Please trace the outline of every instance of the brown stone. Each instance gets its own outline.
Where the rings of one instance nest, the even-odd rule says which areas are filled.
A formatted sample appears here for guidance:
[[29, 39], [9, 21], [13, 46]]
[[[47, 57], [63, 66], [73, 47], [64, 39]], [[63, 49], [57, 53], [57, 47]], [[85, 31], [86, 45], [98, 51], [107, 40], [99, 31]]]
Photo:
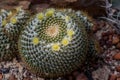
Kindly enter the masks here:
[[26, 77], [22, 80], [32, 80], [30, 77]]
[[20, 1], [19, 4], [20, 7], [21, 5], [23, 9], [29, 9], [29, 7], [31, 3], [30, 1]]
[[120, 78], [115, 79], [118, 80], [120, 80]]
[[82, 73], [80, 74], [76, 77], [76, 80], [88, 80], [88, 78]]
[[76, 2], [78, 0], [66, 0], [64, 1], [71, 2]]
[[114, 35], [112, 39], [112, 43], [115, 44], [117, 44], [120, 40], [118, 35]]
[[32, 2], [32, 4], [37, 4], [46, 3], [50, 3], [50, 0], [28, 0]]
[[119, 73], [120, 71], [120, 66], [117, 66], [116, 69]]
[[11, 76], [10, 74], [9, 80], [19, 80], [15, 77], [16, 76], [12, 74]]
[[73, 80], [73, 77], [71, 76], [68, 77], [69, 80]]
[[40, 12], [48, 8], [50, 5], [46, 3], [41, 4], [33, 5], [31, 9], [32, 9], [33, 12]]
[[98, 30], [98, 26], [99, 25], [95, 24], [92, 29], [93, 32], [96, 32]]
[[77, 71], [76, 71], [74, 72], [73, 73], [74, 78], [75, 77], [79, 75], [81, 73]]
[[119, 50], [120, 48], [120, 41], [116, 46]]
[[16, 0], [0, 0], [0, 8], [3, 9], [8, 9], [6, 10], [12, 9], [18, 5], [18, 1]]
[[0, 72], [0, 80], [2, 80], [3, 76]]
[[111, 75], [110, 76], [109, 80], [116, 80], [117, 76], [113, 74]]
[[113, 59], [118, 60], [120, 60], [120, 52], [118, 53], [116, 53], [113, 57]]

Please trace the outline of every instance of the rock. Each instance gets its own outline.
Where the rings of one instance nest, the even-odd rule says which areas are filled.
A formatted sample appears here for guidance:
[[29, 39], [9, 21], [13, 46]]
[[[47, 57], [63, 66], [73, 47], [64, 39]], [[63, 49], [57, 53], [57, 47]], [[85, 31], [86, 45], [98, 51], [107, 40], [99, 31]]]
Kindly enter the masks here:
[[119, 73], [120, 71], [120, 66], [117, 66], [116, 69]]
[[0, 71], [1, 72], [4, 74], [5, 74], [9, 73], [10, 69], [8, 68], [1, 68]]
[[73, 71], [73, 76], [75, 76], [75, 77], [79, 75], [81, 73], [77, 71], [75, 71], [74, 73]]
[[9, 78], [9, 80], [19, 80], [14, 76], [16, 75], [11, 74]]
[[116, 46], [119, 50], [120, 48], [120, 41]]
[[115, 79], [118, 80], [120, 80], [120, 78]]
[[73, 80], [73, 77], [71, 76], [70, 75], [68, 79], [70, 80]]
[[113, 74], [111, 74], [109, 80], [116, 80], [117, 76]]
[[18, 5], [18, 1], [16, 0], [8, 0], [10, 1], [6, 0], [0, 0], [0, 9], [9, 9], [7, 10], [12, 9]]
[[32, 80], [30, 77], [26, 77], [22, 80]]
[[31, 9], [32, 12], [39, 12], [43, 11], [43, 10], [48, 8], [50, 5], [46, 3], [41, 4], [33, 5]]
[[98, 28], [96, 24], [95, 26], [93, 26], [92, 30], [94, 33], [97, 32]]
[[118, 60], [120, 60], [120, 52], [116, 53], [113, 57], [113, 59]]
[[66, 0], [64, 1], [71, 2], [76, 2], [78, 0]]
[[29, 9], [29, 7], [31, 3], [30, 1], [20, 1], [19, 4], [20, 7], [21, 5], [23, 9]]
[[64, 7], [68, 5], [68, 2], [65, 0], [50, 0], [52, 4], [57, 5], [55, 6], [62, 7], [60, 6]]
[[112, 40], [113, 38], [112, 42], [113, 44], [117, 44], [120, 40], [118, 35], [113, 35], [113, 36]]
[[28, 0], [32, 2], [32, 4], [37, 4], [46, 3], [50, 3], [50, 0]]
[[0, 80], [2, 80], [3, 76], [0, 72]]
[[85, 76], [87, 75], [85, 75], [83, 73], [79, 74], [76, 78], [76, 80], [87, 80], [89, 79]]
[[10, 6], [17, 6], [18, 4], [18, 0], [11, 0], [7, 1], [9, 0], [3, 0], [7, 2], [5, 3]]
[[9, 80], [10, 76], [9, 72], [8, 74], [3, 74], [4, 78], [4, 79]]
[[109, 70], [108, 66], [104, 66], [101, 68], [97, 69], [97, 70], [92, 72], [93, 80], [108, 80], [110, 72], [110, 68]]

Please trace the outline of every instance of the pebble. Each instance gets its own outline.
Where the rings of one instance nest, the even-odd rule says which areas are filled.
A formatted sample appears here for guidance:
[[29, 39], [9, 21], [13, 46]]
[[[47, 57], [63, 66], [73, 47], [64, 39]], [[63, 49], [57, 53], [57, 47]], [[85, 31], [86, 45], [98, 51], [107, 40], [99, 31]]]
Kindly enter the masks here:
[[75, 77], [79, 75], [81, 73], [77, 71], [75, 71], [74, 73], [73, 71], [73, 76], [75, 76]]
[[118, 35], [114, 35], [112, 39], [113, 39], [112, 42], [113, 44], [117, 44], [120, 40]]
[[41, 4], [33, 5], [31, 9], [32, 9], [33, 12], [40, 12], [48, 8], [50, 5], [46, 3]]
[[120, 49], [120, 41], [116, 46], [116, 48]]
[[111, 74], [109, 80], [116, 80], [117, 76], [113, 74]]
[[11, 74], [9, 78], [9, 80], [19, 80], [14, 76], [16, 75]]
[[2, 80], [3, 76], [0, 72], [0, 80]]
[[115, 79], [118, 80], [120, 80], [120, 78]]
[[1, 68], [0, 71], [1, 72], [4, 74], [5, 74], [9, 73], [10, 69], [8, 68]]
[[116, 66], [116, 69], [119, 73], [120, 71], [120, 66]]
[[9, 0], [11, 1], [5, 0], [0, 0], [0, 9], [12, 9], [17, 6], [18, 2], [17, 4], [18, 1], [14, 0]]
[[120, 52], [116, 53], [113, 57], [113, 59], [118, 60], [120, 60]]
[[93, 80], [108, 80], [110, 73], [110, 68], [109, 70], [108, 66], [104, 66], [100, 68], [95, 71], [92, 72]]
[[26, 77], [22, 80], [32, 80], [30, 77]]
[[29, 7], [31, 3], [30, 1], [20, 1], [19, 4], [20, 7], [21, 5], [23, 9], [29, 9]]
[[98, 26], [97, 28], [98, 24], [94, 24], [93, 28], [92, 29], [92, 30], [94, 33], [98, 31]]
[[70, 80], [73, 80], [73, 77], [71, 76], [70, 75], [68, 79]]
[[85, 74], [82, 73], [80, 74], [76, 77], [76, 80], [88, 80], [88, 79]]
[[50, 2], [50, 0], [29, 0], [33, 3], [31, 4], [35, 4], [46, 3]]

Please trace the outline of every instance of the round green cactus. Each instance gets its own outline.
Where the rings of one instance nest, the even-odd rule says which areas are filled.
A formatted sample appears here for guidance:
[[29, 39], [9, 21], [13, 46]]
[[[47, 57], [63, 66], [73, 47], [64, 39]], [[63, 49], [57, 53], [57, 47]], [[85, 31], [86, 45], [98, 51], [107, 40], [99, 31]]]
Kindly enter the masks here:
[[11, 60], [14, 55], [13, 53], [18, 52], [17, 44], [18, 38], [19, 35], [26, 23], [26, 21], [29, 17], [28, 18], [28, 13], [20, 8], [15, 8], [17, 9], [9, 10], [1, 10], [0, 15], [0, 45], [1, 43], [0, 48], [1, 53], [0, 54], [0, 59], [1, 57], [0, 61], [5, 60]]
[[7, 18], [10, 14], [10, 12], [6, 10], [4, 10], [2, 9], [0, 13], [0, 61], [4, 60], [8, 60], [12, 59], [13, 55], [12, 57], [12, 51], [10, 49], [10, 40], [7, 36], [4, 31], [4, 27], [1, 26], [4, 26], [6, 23], [5, 19], [7, 19]]
[[88, 48], [87, 49], [88, 43], [88, 42], [86, 30], [83, 22], [78, 23], [66, 13], [65, 12], [53, 9], [48, 9], [42, 13], [39, 13], [32, 18], [31, 22], [29, 22], [29, 24], [22, 33], [19, 40], [19, 49], [21, 57], [25, 63], [28, 68], [33, 72], [42, 77], [55, 77], [64, 75], [69, 74], [76, 69], [81, 66], [84, 61], [87, 58], [85, 58]]

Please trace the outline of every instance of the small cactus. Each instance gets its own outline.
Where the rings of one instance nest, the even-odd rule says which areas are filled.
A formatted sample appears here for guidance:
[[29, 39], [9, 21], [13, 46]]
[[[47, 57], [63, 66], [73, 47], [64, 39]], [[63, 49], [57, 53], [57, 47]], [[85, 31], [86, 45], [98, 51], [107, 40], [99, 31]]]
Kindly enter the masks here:
[[4, 60], [8, 60], [12, 59], [12, 51], [8, 48], [10, 48], [10, 40], [4, 32], [4, 28], [1, 26], [4, 26], [6, 23], [5, 19], [10, 15], [10, 12], [6, 10], [4, 10], [2, 9], [0, 13], [0, 61]]
[[18, 36], [22, 30], [25, 26], [27, 22], [25, 21], [28, 20], [30, 16], [28, 12], [22, 9], [20, 8], [22, 7], [18, 7], [12, 10], [10, 10], [10, 14], [11, 13], [6, 20], [7, 22], [4, 26], [5, 31], [8, 36], [12, 39], [16, 39], [14, 40], [18, 39]]
[[12, 53], [18, 52], [17, 48], [18, 50], [17, 45], [18, 37], [20, 33], [26, 24], [26, 20], [30, 17], [28, 17], [28, 13], [23, 10], [20, 8], [15, 8], [17, 9], [9, 10], [1, 10], [0, 15], [0, 21], [1, 19], [0, 26], [0, 44], [1, 42], [0, 49], [1, 53], [0, 54], [0, 59], [1, 57], [0, 61], [5, 60], [11, 60], [13, 56], [16, 56]]

